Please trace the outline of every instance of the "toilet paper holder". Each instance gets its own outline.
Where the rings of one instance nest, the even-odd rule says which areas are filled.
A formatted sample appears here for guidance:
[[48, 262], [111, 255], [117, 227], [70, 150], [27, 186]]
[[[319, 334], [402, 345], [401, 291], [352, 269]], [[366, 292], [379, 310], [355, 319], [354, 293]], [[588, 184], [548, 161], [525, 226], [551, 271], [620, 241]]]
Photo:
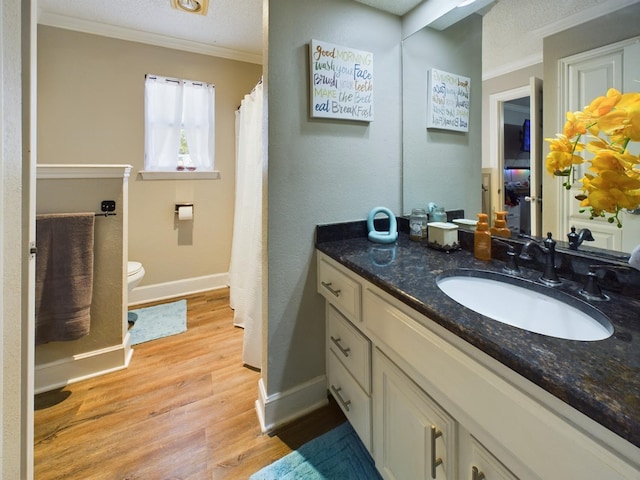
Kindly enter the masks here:
[[178, 215], [180, 207], [192, 207], [193, 211], [195, 210], [193, 203], [176, 203], [175, 205], [175, 209], [174, 213]]

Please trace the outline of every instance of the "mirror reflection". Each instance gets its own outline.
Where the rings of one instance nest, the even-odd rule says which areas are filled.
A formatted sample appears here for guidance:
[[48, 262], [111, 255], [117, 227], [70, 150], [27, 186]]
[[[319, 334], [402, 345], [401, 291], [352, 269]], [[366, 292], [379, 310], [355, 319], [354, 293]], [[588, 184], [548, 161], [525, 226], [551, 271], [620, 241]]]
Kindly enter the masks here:
[[[512, 231], [540, 236], [550, 230], [562, 248], [568, 248], [567, 235], [573, 225], [578, 230], [588, 228], [593, 232], [594, 242], [584, 242], [579, 249], [596, 253], [630, 252], [640, 241], [640, 216], [625, 212], [622, 230], [600, 219], [590, 220], [588, 214], [579, 212], [579, 202], [573, 197], [581, 192], [578, 171], [570, 191], [564, 190], [560, 181], [544, 171], [544, 158], [549, 148], [542, 138], [553, 137], [562, 128], [565, 112], [578, 110], [612, 86], [623, 91], [635, 91], [640, 77], [640, 24], [631, 20], [640, 16], [640, 5], [611, 1], [576, 0], [561, 3], [543, 0], [526, 5], [527, 9], [514, 2], [498, 1], [481, 11], [440, 31], [436, 25], [427, 25], [403, 40], [403, 213], [408, 214], [412, 208], [425, 208], [431, 201], [448, 209], [464, 209], [466, 218], [474, 219], [483, 210], [493, 218], [496, 211], [507, 210]], [[471, 78], [471, 89], [469, 131], [465, 133], [426, 128], [427, 73], [431, 67]], [[541, 79], [542, 102], [538, 110], [527, 93], [533, 78]], [[586, 84], [581, 86], [571, 83], [576, 75]], [[539, 119], [534, 126], [533, 113]]]

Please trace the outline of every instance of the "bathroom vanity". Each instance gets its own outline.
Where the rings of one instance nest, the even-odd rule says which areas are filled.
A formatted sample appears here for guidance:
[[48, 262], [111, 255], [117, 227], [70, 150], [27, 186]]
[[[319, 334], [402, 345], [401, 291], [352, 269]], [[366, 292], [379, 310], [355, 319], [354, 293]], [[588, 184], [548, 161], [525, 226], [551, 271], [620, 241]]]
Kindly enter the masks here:
[[[573, 341], [545, 336], [499, 323], [463, 307], [445, 295], [436, 285], [436, 276], [451, 269], [462, 268], [499, 271], [504, 264], [500, 261], [482, 262], [463, 249], [449, 254], [430, 249], [402, 234], [394, 245], [373, 244], [363, 237], [337, 239], [319, 234], [317, 243], [318, 291], [326, 300], [327, 373], [328, 387], [372, 456], [381, 475], [386, 479], [593, 479], [640, 479], [640, 300], [611, 294], [612, 300], [596, 305], [611, 321], [615, 330], [610, 338], [593, 342]], [[582, 286], [565, 280], [559, 288], [572, 295]], [[535, 279], [539, 272], [524, 269], [523, 276]]]

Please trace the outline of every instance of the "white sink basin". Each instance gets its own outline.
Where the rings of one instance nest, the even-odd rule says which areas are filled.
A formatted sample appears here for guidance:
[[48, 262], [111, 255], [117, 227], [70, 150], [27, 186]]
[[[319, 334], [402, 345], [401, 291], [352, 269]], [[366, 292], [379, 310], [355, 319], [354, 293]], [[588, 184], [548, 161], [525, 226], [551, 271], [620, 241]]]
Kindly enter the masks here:
[[436, 281], [439, 288], [452, 299], [470, 309], [492, 319], [518, 328], [553, 337], [572, 340], [591, 341], [603, 340], [611, 336], [614, 330], [609, 320], [597, 309], [560, 291], [552, 291], [553, 297], [546, 294], [550, 288], [529, 281], [492, 272], [469, 270], [455, 270], [440, 275]]

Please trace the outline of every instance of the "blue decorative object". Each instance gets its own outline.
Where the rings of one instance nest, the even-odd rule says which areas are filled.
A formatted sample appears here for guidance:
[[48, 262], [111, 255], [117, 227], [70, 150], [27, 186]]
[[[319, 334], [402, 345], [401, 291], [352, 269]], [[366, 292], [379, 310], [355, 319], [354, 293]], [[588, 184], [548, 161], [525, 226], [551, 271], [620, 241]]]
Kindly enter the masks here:
[[[367, 220], [367, 227], [369, 232], [368, 237], [369, 240], [376, 243], [392, 243], [396, 241], [398, 236], [397, 229], [397, 223], [395, 215], [386, 207], [376, 207], [370, 211]], [[389, 219], [389, 231], [376, 231], [374, 224], [374, 217], [380, 213], [385, 214]]]

